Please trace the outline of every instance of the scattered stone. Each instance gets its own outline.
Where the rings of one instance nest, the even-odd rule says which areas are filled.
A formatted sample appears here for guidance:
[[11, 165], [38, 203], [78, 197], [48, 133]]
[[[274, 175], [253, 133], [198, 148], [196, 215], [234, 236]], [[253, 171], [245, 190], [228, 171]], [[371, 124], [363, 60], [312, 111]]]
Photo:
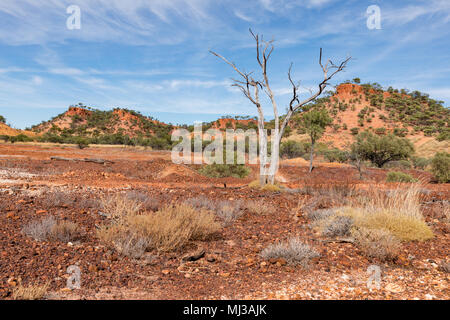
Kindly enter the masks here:
[[400, 293], [404, 291], [404, 288], [397, 284], [393, 283], [390, 283], [385, 286], [385, 290], [386, 290], [393, 293]]
[[202, 247], [194, 252], [186, 254], [183, 258], [182, 256], [182, 261], [188, 262], [189, 261], [194, 262], [192, 261], [196, 261], [204, 257], [206, 252], [205, 251]]

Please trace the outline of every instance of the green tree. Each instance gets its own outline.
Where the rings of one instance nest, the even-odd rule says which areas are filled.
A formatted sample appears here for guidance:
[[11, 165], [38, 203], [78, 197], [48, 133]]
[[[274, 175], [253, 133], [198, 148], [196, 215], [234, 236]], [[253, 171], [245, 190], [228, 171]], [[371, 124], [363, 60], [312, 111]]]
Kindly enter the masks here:
[[6, 120], [4, 116], [0, 115], [0, 123], [1, 123], [5, 124], [6, 122]]
[[366, 131], [359, 134], [355, 142], [351, 147], [352, 153], [362, 160], [369, 160], [380, 168], [386, 163], [390, 161], [400, 160], [409, 158], [414, 153], [414, 148], [411, 142], [404, 138], [399, 138], [392, 134], [382, 136], [378, 136], [370, 132]]
[[329, 115], [326, 109], [322, 108], [323, 109], [312, 109], [303, 115], [301, 119], [301, 124], [305, 129], [311, 140], [310, 161], [309, 172], [313, 171], [312, 170], [312, 165], [313, 161], [314, 147], [316, 142], [323, 134], [327, 126], [332, 123], [332, 119]]

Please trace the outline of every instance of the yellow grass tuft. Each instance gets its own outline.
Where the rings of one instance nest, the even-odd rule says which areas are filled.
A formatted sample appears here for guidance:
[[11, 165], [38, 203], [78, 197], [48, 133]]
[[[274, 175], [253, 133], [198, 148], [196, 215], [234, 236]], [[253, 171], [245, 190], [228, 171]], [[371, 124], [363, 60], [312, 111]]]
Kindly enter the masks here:
[[267, 184], [262, 187], [261, 186], [259, 181], [257, 180], [250, 182], [248, 185], [250, 188], [263, 190], [264, 191], [278, 192], [282, 190], [281, 189], [279, 185], [275, 184]]
[[406, 189], [397, 188], [396, 190], [390, 191], [387, 195], [381, 191], [373, 191], [369, 197], [360, 198], [353, 206], [344, 207], [339, 209], [337, 214], [353, 218], [355, 226], [370, 229], [380, 229], [388, 231], [398, 238], [404, 241], [414, 241], [412, 240], [424, 241], [433, 238], [433, 233], [430, 227], [426, 224], [424, 219], [420, 210], [419, 193], [419, 187], [415, 185], [411, 185]]
[[162, 252], [173, 251], [183, 248], [190, 240], [206, 240], [213, 234], [220, 230], [220, 224], [215, 221], [215, 216], [211, 211], [204, 209], [198, 209], [186, 204], [178, 204], [174, 206], [167, 206], [154, 213], [150, 213], [139, 215], [135, 213], [127, 213], [121, 215], [121, 219], [115, 220], [111, 225], [102, 227], [98, 230], [97, 235], [102, 242], [114, 248], [128, 256], [134, 257], [138, 257], [148, 250], [155, 249]]
[[49, 288], [50, 284], [50, 282], [48, 282], [43, 285], [33, 285], [26, 287], [24, 287], [20, 282], [17, 287], [13, 289], [12, 298], [15, 300], [39, 300], [43, 298], [46, 294]]

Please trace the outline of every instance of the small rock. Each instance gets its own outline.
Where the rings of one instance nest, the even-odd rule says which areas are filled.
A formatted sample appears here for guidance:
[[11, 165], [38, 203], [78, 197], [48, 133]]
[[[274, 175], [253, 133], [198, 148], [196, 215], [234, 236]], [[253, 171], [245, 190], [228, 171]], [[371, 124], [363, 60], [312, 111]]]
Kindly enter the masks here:
[[404, 291], [404, 288], [399, 285], [392, 283], [390, 283], [386, 285], [385, 290], [386, 290], [393, 293], [400, 293]]
[[46, 214], [47, 212], [47, 210], [40, 210], [36, 211], [36, 214]]
[[236, 245], [235, 241], [231, 240], [228, 240], [224, 242], [229, 246], [232, 247]]
[[284, 266], [288, 263], [287, 262], [285, 259], [281, 258], [277, 260], [277, 265], [279, 264], [280, 266]]
[[195, 251], [196, 252], [186, 254], [182, 259], [182, 261], [186, 261], [184, 262], [191, 261], [196, 261], [204, 257], [205, 255], [205, 250], [202, 248], [199, 249]]
[[168, 275], [170, 272], [170, 270], [164, 269], [166, 270], [162, 270], [162, 272], [164, 275]]

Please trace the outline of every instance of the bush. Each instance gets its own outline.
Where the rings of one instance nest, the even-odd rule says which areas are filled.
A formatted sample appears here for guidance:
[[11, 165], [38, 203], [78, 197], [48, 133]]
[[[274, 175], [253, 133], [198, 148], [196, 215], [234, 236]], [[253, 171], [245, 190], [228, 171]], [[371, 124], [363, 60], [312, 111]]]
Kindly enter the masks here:
[[322, 235], [329, 237], [333, 237], [346, 236], [350, 235], [350, 231], [353, 225], [353, 220], [351, 217], [343, 216], [333, 216], [332, 218], [328, 219], [327, 220], [323, 227], [321, 231]]
[[241, 206], [241, 202], [237, 201], [233, 202], [224, 200], [225, 201], [220, 201], [217, 205], [215, 211], [216, 215], [222, 220], [225, 226], [229, 225], [235, 220], [239, 218], [242, 214]]
[[441, 153], [436, 153], [431, 162], [431, 169], [433, 174], [437, 180], [441, 183], [448, 183], [450, 180], [450, 153], [444, 152], [439, 152]]
[[406, 160], [400, 160], [396, 161], [390, 161], [384, 164], [383, 167], [384, 168], [396, 168], [405, 169], [409, 169], [412, 167], [412, 163], [410, 161]]
[[130, 191], [126, 193], [126, 197], [130, 200], [131, 200], [131, 204], [132, 206], [136, 206], [136, 211], [139, 211], [140, 208], [147, 211], [157, 211], [161, 206], [161, 201], [155, 198], [148, 195], [148, 194], [137, 191]]
[[300, 142], [290, 140], [285, 142], [281, 143], [280, 150], [280, 157], [291, 159], [292, 158], [302, 157], [307, 151], [306, 145]]
[[423, 170], [426, 169], [427, 166], [430, 165], [431, 161], [431, 159], [424, 158], [420, 157], [412, 157], [412, 160], [414, 168], [417, 169]]
[[418, 180], [414, 178], [410, 175], [402, 172], [390, 171], [392, 172], [388, 172], [386, 180], [388, 182], [409, 182], [407, 183], [417, 182]]
[[379, 229], [357, 228], [352, 230], [352, 235], [356, 242], [359, 247], [366, 256], [370, 258], [374, 258], [378, 259], [382, 261], [391, 261], [397, 258], [399, 254], [401, 249], [401, 245], [400, 241], [389, 232], [385, 230]]
[[11, 143], [20, 142], [32, 142], [33, 140], [33, 139], [24, 134], [20, 134], [16, 136], [11, 136], [10, 135], [9, 140]]
[[98, 231], [98, 236], [102, 242], [114, 248], [123, 254], [130, 252], [132, 256], [137, 256], [142, 255], [145, 251], [155, 249], [161, 252], [173, 251], [181, 249], [191, 240], [206, 240], [213, 234], [220, 230], [220, 225], [215, 221], [214, 216], [210, 211], [203, 209], [199, 210], [186, 204], [178, 204], [172, 207], [167, 206], [154, 213], [138, 215], [134, 213], [130, 213], [122, 216], [122, 219], [113, 221], [111, 225], [101, 227]]
[[127, 216], [131, 216], [136, 214], [140, 211], [142, 206], [139, 200], [134, 197], [121, 194], [114, 194], [116, 195], [102, 197], [100, 198], [101, 208], [104, 212], [107, 215], [114, 220], [119, 221], [124, 220]]
[[81, 239], [81, 233], [78, 225], [69, 221], [56, 221], [53, 217], [49, 217], [39, 221], [33, 221], [26, 225], [23, 229], [24, 234], [32, 238], [37, 241], [57, 241], [68, 242], [77, 240]]
[[354, 127], [350, 129], [352, 135], [358, 135], [359, 131], [359, 128], [355, 127]]
[[369, 160], [375, 164], [380, 168], [387, 162], [392, 161], [406, 159], [414, 152], [414, 148], [412, 144], [409, 140], [392, 135], [378, 136], [370, 132], [365, 131], [359, 134], [356, 141], [352, 146], [352, 153], [358, 155], [363, 160]]
[[335, 148], [335, 149], [325, 151], [324, 154], [325, 158], [330, 162], [335, 162], [344, 163], [348, 161], [349, 157], [349, 156], [348, 152]]
[[311, 259], [319, 257], [321, 255], [313, 248], [311, 248], [308, 244], [304, 244], [299, 238], [291, 238], [286, 242], [282, 242], [277, 244], [273, 244], [264, 249], [261, 253], [262, 258], [269, 260], [270, 259], [284, 259], [288, 264], [293, 265], [300, 265], [304, 267], [308, 266]]
[[236, 178], [244, 178], [252, 171], [244, 165], [232, 164], [217, 164], [213, 163], [215, 164], [206, 165], [202, 167], [198, 170], [202, 175], [213, 178], [235, 177]]
[[445, 141], [450, 140], [450, 130], [445, 130], [447, 131], [440, 132], [436, 138], [437, 141]]

